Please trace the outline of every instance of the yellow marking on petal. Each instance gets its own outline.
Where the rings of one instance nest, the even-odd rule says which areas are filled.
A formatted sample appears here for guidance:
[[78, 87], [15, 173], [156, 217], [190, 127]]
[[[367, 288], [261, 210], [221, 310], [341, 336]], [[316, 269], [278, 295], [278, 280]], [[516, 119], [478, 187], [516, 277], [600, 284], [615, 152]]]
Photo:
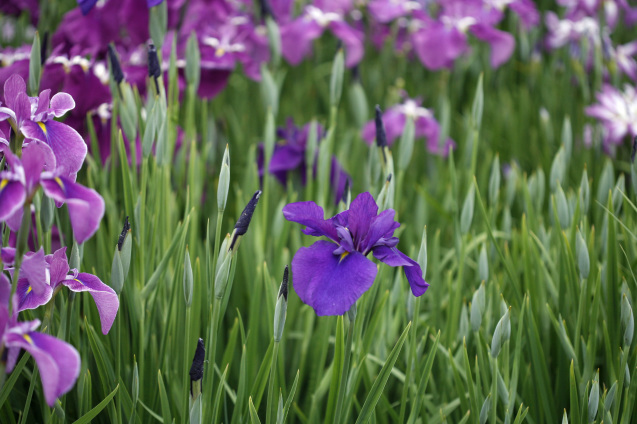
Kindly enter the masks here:
[[30, 286], [29, 286], [26, 292], [26, 294], [28, 294], [32, 291], [32, 287]]
[[64, 189], [64, 185], [62, 181], [59, 177], [56, 177], [54, 178], [55, 180], [62, 189]]
[[24, 334], [23, 337], [28, 343], [32, 345], [33, 344], [34, 344], [32, 339], [28, 334]]
[[2, 179], [0, 182], [0, 191], [5, 188], [8, 184], [8, 180], [6, 179]]
[[46, 136], [47, 134], [47, 130], [45, 124], [42, 122], [38, 122], [38, 124], [44, 133]]
[[225, 49], [224, 49], [220, 47], [220, 48], [217, 49], [215, 53], [216, 56], [219, 57], [223, 56], [225, 53]]
[[349, 255], [350, 252], [344, 251], [346, 252], [343, 252], [340, 256], [339, 262], [343, 260], [347, 255]]

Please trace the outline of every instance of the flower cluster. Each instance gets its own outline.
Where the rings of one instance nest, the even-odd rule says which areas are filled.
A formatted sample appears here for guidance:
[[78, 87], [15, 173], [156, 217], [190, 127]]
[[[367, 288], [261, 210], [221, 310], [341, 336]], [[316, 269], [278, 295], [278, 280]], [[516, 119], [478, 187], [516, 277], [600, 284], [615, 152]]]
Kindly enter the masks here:
[[626, 84], [622, 92], [611, 85], [604, 85], [602, 91], [597, 94], [597, 103], [586, 108], [586, 114], [599, 120], [603, 127], [604, 139], [604, 147], [608, 153], [613, 153], [615, 148], [629, 135], [631, 139], [637, 135], [637, 89], [632, 85]]

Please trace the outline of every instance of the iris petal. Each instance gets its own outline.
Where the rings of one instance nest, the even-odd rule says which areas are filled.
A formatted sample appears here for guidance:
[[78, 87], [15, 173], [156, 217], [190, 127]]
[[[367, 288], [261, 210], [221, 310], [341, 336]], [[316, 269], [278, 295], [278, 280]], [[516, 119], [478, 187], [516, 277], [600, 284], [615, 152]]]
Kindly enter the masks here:
[[378, 246], [373, 249], [373, 254], [375, 258], [388, 265], [393, 267], [402, 266], [414, 296], [418, 297], [425, 293], [429, 285], [423, 278], [421, 269], [418, 263], [394, 247]]
[[89, 292], [94, 300], [100, 316], [102, 332], [107, 335], [116, 317], [119, 306], [119, 300], [114, 290], [105, 284], [97, 277], [93, 275], [85, 273], [78, 273], [77, 278], [65, 280], [62, 283], [74, 292]]

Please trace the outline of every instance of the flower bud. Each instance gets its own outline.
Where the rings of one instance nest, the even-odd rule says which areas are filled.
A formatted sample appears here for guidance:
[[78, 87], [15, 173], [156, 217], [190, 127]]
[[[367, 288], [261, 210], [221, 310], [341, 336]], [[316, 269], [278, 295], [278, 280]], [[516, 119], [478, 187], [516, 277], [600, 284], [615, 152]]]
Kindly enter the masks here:
[[604, 411], [610, 411], [610, 409], [614, 400], [617, 390], [617, 381], [615, 381], [610, 388], [607, 393], [604, 402]]
[[624, 383], [624, 387], [627, 388], [630, 386], [631, 377], [629, 367], [627, 363], [625, 368]]
[[634, 317], [633, 313], [632, 308], [626, 294], [622, 295], [621, 312], [621, 322], [624, 329], [623, 341], [626, 348], [631, 346], [634, 332]]
[[132, 241], [131, 231], [131, 227], [127, 216], [121, 233], [120, 233], [117, 244], [119, 255], [121, 259], [123, 274], [123, 278], [126, 279], [129, 271], [131, 259]]
[[558, 184], [555, 196], [555, 202], [557, 211], [558, 219], [563, 230], [569, 227], [571, 219], [571, 215], [569, 211], [568, 203], [564, 192], [560, 184]]
[[38, 95], [38, 94], [42, 69], [41, 52], [39, 33], [36, 31], [33, 41], [31, 50], [30, 54], [29, 67], [29, 73], [28, 80], [29, 90], [33, 97]]
[[579, 229], [576, 236], [576, 252], [578, 264], [580, 275], [582, 279], [588, 278], [590, 270], [590, 261], [589, 257], [588, 248], [584, 239]]
[[191, 262], [189, 254], [188, 246], [185, 253], [184, 264], [183, 287], [186, 306], [188, 308], [192, 305], [193, 288], [193, 274]]
[[111, 74], [113, 78], [117, 85], [118, 85], [123, 81], [124, 77], [118, 57], [113, 44], [108, 44], [108, 54], [109, 60], [111, 67]]
[[354, 121], [357, 127], [362, 127], [368, 119], [368, 103], [366, 95], [357, 74], [358, 67], [354, 67], [352, 70], [352, 79], [353, 81], [350, 85], [348, 96], [351, 112], [354, 117]]
[[470, 318], [471, 326], [473, 331], [477, 332], [481, 326], [482, 318], [485, 308], [486, 301], [485, 290], [485, 286], [483, 282], [478, 289], [474, 292], [471, 303]]
[[253, 195], [251, 199], [242, 212], [238, 220], [235, 225], [231, 244], [230, 245], [229, 250], [232, 250], [240, 236], [244, 235], [247, 231], [251, 220], [259, 199], [262, 192], [261, 190], [257, 190]]
[[156, 48], [154, 44], [150, 43], [148, 46], [148, 76], [154, 79], [156, 89], [156, 93], [159, 94], [160, 90], [159, 91], [158, 79], [161, 75], [161, 69]]
[[215, 276], [214, 288], [215, 292], [215, 298], [220, 299], [223, 297], [228, 281], [230, 267], [233, 255], [232, 250], [227, 250], [226, 248], [230, 242], [231, 237], [228, 233], [222, 245], [217, 262]]
[[222, 161], [217, 192], [217, 199], [218, 209], [220, 212], [224, 211], [227, 203], [227, 198], [229, 189], [230, 175], [230, 163], [228, 145], [226, 145]]
[[161, 48], [166, 33], [168, 16], [167, 5], [168, 1], [163, 1], [156, 6], [150, 8], [149, 13], [149, 19], [148, 26], [150, 35], [155, 45]]
[[489, 200], [492, 207], [496, 205], [501, 182], [501, 176], [499, 156], [497, 154], [493, 161], [490, 174], [488, 190]]
[[570, 156], [571, 158], [572, 152], [573, 140], [572, 129], [570, 119], [567, 115], [564, 120], [562, 131], [562, 143], [564, 147], [565, 156], [567, 163]]
[[599, 370], [593, 382], [589, 396], [588, 403], [588, 422], [593, 422], [597, 414], [599, 402]]
[[487, 246], [483, 245], [480, 251], [478, 263], [478, 273], [480, 281], [487, 281], [489, 277], [489, 270], [487, 254], [486, 247]]
[[286, 265], [283, 276], [283, 279], [278, 294], [275, 308], [274, 319], [274, 341], [278, 343], [281, 339], [285, 323], [287, 307], [288, 283], [288, 266]]
[[491, 344], [491, 354], [495, 359], [498, 356], [503, 345], [510, 337], [511, 328], [510, 319], [510, 307], [509, 307], [496, 326], [493, 336]]
[[74, 241], [69, 260], [69, 267], [72, 269], [80, 269], [81, 257], [81, 246], [75, 241]]
[[205, 348], [203, 339], [199, 338], [197, 344], [195, 353], [190, 370], [190, 388], [191, 400], [194, 402], [198, 398], [202, 391], [202, 381], [204, 370]]
[[117, 248], [116, 248], [114, 253], [111, 271], [111, 286], [117, 294], [121, 293], [123, 287], [124, 281], [124, 277], [123, 266], [120, 254]]
[[186, 54], [186, 68], [185, 70], [186, 80], [188, 84], [193, 86], [196, 91], [199, 86], [200, 78], [200, 67], [201, 57], [197, 37], [194, 31], [193, 31], [187, 41]]
[[587, 214], [588, 212], [590, 201], [590, 188], [588, 178], [587, 171], [588, 170], [584, 169], [581, 180], [580, 185], [579, 195], [580, 201], [580, 207], [583, 214]]
[[343, 82], [344, 74], [344, 53], [342, 48], [339, 48], [336, 54], [332, 67], [332, 71], [330, 83], [330, 104], [334, 107], [338, 106], [341, 97], [342, 91]]
[[376, 105], [375, 110], [375, 119], [376, 141], [376, 146], [380, 149], [382, 157], [382, 162], [383, 168], [387, 161], [386, 154], [385, 150], [387, 146], [387, 141], [386, 134], [382, 117], [382, 112], [379, 105]]
[[566, 169], [564, 148], [560, 147], [554, 158], [551, 168], [550, 173], [550, 184], [551, 192], [554, 192], [556, 190], [558, 182], [564, 182]]
[[461, 213], [460, 220], [460, 228], [463, 235], [469, 231], [473, 217], [474, 213], [475, 197], [475, 186], [472, 184], [469, 189], [464, 201]]
[[402, 170], [406, 169], [412, 156], [415, 136], [415, 128], [414, 121], [412, 117], [406, 117], [405, 125], [403, 131], [401, 138], [400, 145], [400, 149], [398, 161], [399, 168]]
[[486, 424], [489, 415], [491, 403], [491, 394], [489, 394], [485, 399], [481, 408], [479, 419], [480, 424]]

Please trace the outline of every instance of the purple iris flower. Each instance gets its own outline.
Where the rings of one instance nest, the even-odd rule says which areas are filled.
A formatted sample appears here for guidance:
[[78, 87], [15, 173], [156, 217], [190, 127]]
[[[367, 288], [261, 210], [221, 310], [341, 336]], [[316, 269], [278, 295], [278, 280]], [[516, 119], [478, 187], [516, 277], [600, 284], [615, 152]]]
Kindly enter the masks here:
[[24, 199], [31, 198], [40, 185], [43, 189], [45, 194], [54, 200], [59, 207], [66, 202], [75, 239], [80, 243], [84, 242], [96, 232], [104, 213], [104, 202], [101, 196], [95, 191], [78, 184], [68, 177], [61, 174], [56, 167], [56, 159], [52, 150], [48, 145], [38, 140], [31, 140], [23, 148], [21, 159], [14, 155], [7, 147], [0, 144], [0, 152], [2, 152], [10, 169], [0, 173], [0, 220], [6, 221], [7, 225], [14, 231], [18, 230], [22, 219]]
[[[24, 322], [17, 322], [17, 311], [10, 318], [8, 308], [11, 289], [11, 284], [7, 276], [0, 272], [0, 349], [3, 345], [8, 351], [6, 369], [7, 373], [11, 372], [15, 366], [21, 349], [25, 350], [31, 354], [37, 363], [40, 373], [45, 399], [48, 405], [53, 407], [55, 400], [73, 387], [80, 371], [80, 356], [76, 349], [67, 343], [52, 336], [33, 331], [41, 324], [39, 320]], [[14, 305], [17, 300], [14, 296]]]
[[287, 220], [305, 225], [304, 234], [318, 237], [325, 236], [332, 241], [319, 240], [309, 247], [303, 247], [298, 250], [292, 261], [293, 284], [295, 290], [303, 302], [313, 307], [318, 315], [341, 315], [348, 311], [358, 298], [372, 286], [377, 273], [377, 265], [366, 256], [372, 253], [375, 258], [392, 267], [402, 266], [414, 296], [420, 296], [425, 293], [429, 285], [423, 278], [421, 269], [417, 262], [395, 248], [400, 240], [392, 234], [401, 225], [394, 220], [395, 211], [391, 208], [378, 214], [378, 206], [370, 193], [366, 192], [360, 194], [353, 200], [349, 209], [325, 221], [323, 209], [313, 201], [292, 203], [283, 207], [283, 214]]
[[[392, 145], [394, 141], [402, 135], [407, 118], [413, 119], [415, 128], [415, 134], [416, 138], [425, 138], [427, 141], [427, 150], [432, 153], [443, 156], [447, 156], [450, 150], [455, 147], [454, 141], [449, 138], [444, 142], [444, 145], [439, 145], [440, 127], [431, 110], [421, 106], [422, 100], [407, 98], [403, 103], [390, 107], [383, 113], [382, 118], [385, 128], [388, 145]], [[374, 119], [364, 125], [360, 136], [370, 145], [374, 142], [376, 134]]]
[[57, 93], [50, 99], [51, 89], [43, 90], [38, 97], [29, 97], [26, 93], [26, 85], [22, 77], [16, 74], [10, 77], [4, 84], [4, 96], [7, 107], [0, 107], [0, 121], [10, 119], [13, 127], [20, 131], [28, 139], [40, 140], [49, 145], [55, 156], [57, 165], [56, 172], [63, 176], [74, 180], [82, 165], [87, 152], [86, 144], [77, 131], [65, 124], [54, 120], [53, 117], [60, 117], [76, 106], [72, 97], [66, 93]]
[[329, 30], [336, 37], [344, 43], [346, 54], [346, 66], [351, 67], [359, 63], [363, 57], [364, 49], [364, 36], [363, 32], [349, 25], [345, 20], [345, 15], [351, 7], [350, 1], [327, 1], [316, 2], [305, 7], [304, 12], [297, 18], [281, 25], [281, 33], [282, 55], [293, 65], [299, 64], [303, 59], [311, 53], [313, 41], [321, 36], [325, 30]]
[[[296, 126], [290, 117], [285, 128], [278, 128], [277, 135], [282, 141], [276, 144], [269, 165], [269, 172], [276, 177], [279, 182], [285, 186], [291, 174], [298, 172], [302, 186], [306, 184], [307, 167], [306, 158], [307, 143], [310, 127], [310, 123], [301, 128]], [[334, 191], [336, 204], [342, 199], [350, 177], [341, 166], [337, 159], [333, 156], [331, 161], [330, 178], [330, 183]], [[263, 145], [260, 145], [257, 159], [260, 178], [264, 176], [264, 158]], [[324, 133], [323, 128], [317, 124], [317, 138], [319, 142]], [[316, 175], [316, 160], [312, 174]]]
[[548, 32], [546, 39], [546, 44], [549, 49], [556, 49], [570, 43], [579, 43], [583, 39], [587, 39], [591, 45], [598, 45], [600, 42], [600, 29], [599, 24], [595, 18], [583, 16], [575, 20], [571, 19], [561, 19], [553, 12], [548, 12], [545, 17], [545, 22]]
[[28, 309], [33, 309], [46, 304], [50, 301], [53, 295], [63, 285], [75, 292], [89, 292], [95, 301], [100, 316], [102, 333], [107, 334], [112, 326], [119, 308], [119, 300], [114, 290], [105, 284], [97, 276], [86, 273], [80, 273], [75, 269], [70, 270], [66, 254], [66, 247], [56, 250], [52, 255], [45, 256], [41, 248], [38, 252], [25, 254], [16, 288], [18, 303], [18, 312]]
[[625, 85], [623, 91], [620, 91], [614, 87], [606, 84], [596, 95], [598, 103], [587, 107], [585, 111], [587, 115], [597, 119], [601, 122], [604, 131], [604, 147], [606, 151], [612, 152], [615, 146], [620, 144], [628, 134], [632, 137], [637, 136], [637, 89], [631, 85]]

